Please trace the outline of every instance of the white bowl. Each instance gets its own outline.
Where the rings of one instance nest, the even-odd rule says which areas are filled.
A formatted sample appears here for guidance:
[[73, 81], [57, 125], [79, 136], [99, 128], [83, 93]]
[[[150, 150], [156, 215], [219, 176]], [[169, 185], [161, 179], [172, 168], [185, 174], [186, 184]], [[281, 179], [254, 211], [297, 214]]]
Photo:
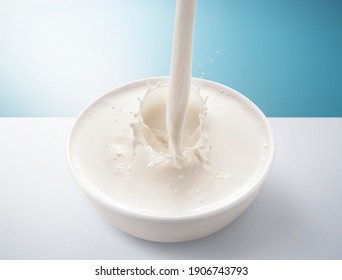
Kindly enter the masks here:
[[[84, 109], [77, 118], [69, 137], [67, 145], [67, 159], [72, 174], [80, 187], [98, 210], [117, 228], [131, 235], [148, 240], [162, 242], [179, 242], [197, 239], [211, 234], [225, 227], [238, 217], [252, 202], [260, 189], [262, 184], [269, 172], [273, 161], [275, 150], [274, 140], [272, 131], [267, 119], [254, 103], [236, 91], [223, 85], [210, 81], [204, 80], [192, 79], [209, 88], [217, 89], [230, 95], [238, 99], [256, 115], [264, 127], [265, 131], [265, 136], [269, 143], [267, 160], [263, 163], [262, 171], [253, 179], [253, 183], [246, 187], [224, 203], [217, 204], [192, 213], [160, 214], [151, 214], [147, 211], [141, 211], [132, 207], [131, 202], [125, 205], [125, 201], [115, 201], [116, 198], [110, 198], [100, 190], [99, 186], [93, 183], [89, 183], [87, 172], [82, 172], [82, 176], [80, 176], [80, 167], [82, 170], [82, 165], [72, 159], [72, 149], [71, 144], [75, 139], [77, 130], [84, 124], [83, 122], [89, 112], [93, 112], [93, 108], [102, 104], [111, 97], [126, 91], [142, 89], [146, 84], [146, 80], [142, 80], [130, 83], [115, 89], [97, 99]], [[167, 81], [168, 77], [157, 77], [148, 79], [151, 83], [162, 81]], [[114, 183], [113, 188], [116, 187]]]

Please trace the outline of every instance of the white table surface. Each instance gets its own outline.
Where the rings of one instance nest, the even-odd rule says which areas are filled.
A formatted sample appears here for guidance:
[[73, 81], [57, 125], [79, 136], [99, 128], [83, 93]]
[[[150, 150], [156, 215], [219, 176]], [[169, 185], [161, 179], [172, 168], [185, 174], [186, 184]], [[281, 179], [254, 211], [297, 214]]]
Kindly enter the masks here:
[[259, 194], [253, 204], [234, 222], [224, 229], [208, 237], [190, 242], [169, 244], [149, 242], [132, 237], [121, 232], [109, 225], [88, 201], [73, 179], [67, 167], [65, 155], [65, 145], [68, 133], [75, 119], [71, 118], [0, 118], [0, 259], [342, 259], [342, 118], [332, 119], [276, 118], [270, 119], [275, 135], [277, 147], [274, 165]]

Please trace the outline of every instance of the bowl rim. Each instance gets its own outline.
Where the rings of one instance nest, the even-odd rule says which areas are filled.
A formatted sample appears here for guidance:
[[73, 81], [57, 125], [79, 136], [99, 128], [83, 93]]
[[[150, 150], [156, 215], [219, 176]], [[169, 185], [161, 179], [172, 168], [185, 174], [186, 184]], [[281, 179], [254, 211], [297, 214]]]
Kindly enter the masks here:
[[167, 215], [157, 215], [137, 212], [127, 208], [120, 207], [120, 203], [114, 204], [113, 200], [109, 200], [107, 195], [103, 194], [98, 190], [92, 190], [89, 186], [82, 183], [75, 171], [75, 168], [72, 162], [71, 157], [70, 145], [73, 134], [83, 116], [95, 105], [100, 101], [118, 92], [128, 90], [139, 87], [152, 81], [167, 81], [170, 76], [157, 76], [145, 79], [141, 79], [129, 82], [117, 87], [98, 97], [87, 105], [77, 116], [71, 129], [68, 134], [65, 152], [66, 152], [67, 163], [72, 176], [79, 186], [90, 198], [103, 207], [110, 211], [134, 218], [146, 220], [163, 221], [173, 222], [191, 220], [197, 220], [219, 215], [232, 209], [240, 205], [254, 193], [258, 192], [262, 184], [270, 172], [275, 156], [275, 141], [273, 132], [270, 124], [264, 113], [252, 101], [242, 94], [235, 90], [225, 85], [206, 79], [192, 77], [192, 81], [200, 82], [200, 85], [204, 84], [217, 89], [232, 93], [240, 98], [252, 108], [264, 122], [266, 130], [269, 136], [269, 156], [264, 168], [253, 184], [248, 188], [236, 196], [233, 200], [217, 205], [212, 208], [192, 213], [188, 213], [183, 215], [175, 215], [171, 216]]

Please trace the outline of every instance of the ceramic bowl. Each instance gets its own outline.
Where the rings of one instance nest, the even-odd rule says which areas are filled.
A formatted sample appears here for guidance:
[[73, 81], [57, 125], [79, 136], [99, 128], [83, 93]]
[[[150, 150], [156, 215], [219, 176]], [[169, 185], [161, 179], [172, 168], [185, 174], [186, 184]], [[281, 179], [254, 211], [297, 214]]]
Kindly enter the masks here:
[[[265, 134], [269, 143], [269, 154], [262, 170], [250, 185], [231, 199], [227, 199], [227, 202], [192, 213], [170, 215], [170, 214], [151, 215], [147, 212], [134, 209], [131, 204], [126, 206], [124, 201], [117, 202], [115, 197], [110, 199], [100, 189], [96, 183], [89, 183], [87, 176], [91, 177], [91, 172], [82, 172], [82, 177], [80, 174], [81, 164], [74, 160], [72, 154], [72, 144], [76, 137], [76, 132], [85, 123], [82, 123], [88, 114], [97, 106], [112, 97], [127, 91], [142, 89], [146, 84], [145, 80], [136, 81], [117, 88], [110, 92], [98, 98], [83, 110], [77, 118], [70, 134], [67, 145], [67, 160], [72, 174], [78, 184], [96, 208], [106, 217], [109, 222], [117, 228], [131, 235], [148, 240], [162, 242], [179, 242], [197, 239], [211, 234], [223, 228], [229, 224], [245, 211], [255, 198], [270, 170], [273, 161], [275, 150], [275, 145], [272, 131], [268, 121], [264, 114], [259, 110], [257, 106], [244, 96], [231, 88], [225, 86], [211, 81], [195, 79], [194, 80], [208, 87], [219, 90], [242, 100], [245, 105], [256, 114], [262, 123], [265, 129]], [[156, 83], [160, 81], [166, 81], [168, 77], [157, 77], [155, 78], [150, 78], [149, 82]], [[140, 184], [145, 184], [142, 180]], [[116, 187], [114, 181], [113, 188]]]

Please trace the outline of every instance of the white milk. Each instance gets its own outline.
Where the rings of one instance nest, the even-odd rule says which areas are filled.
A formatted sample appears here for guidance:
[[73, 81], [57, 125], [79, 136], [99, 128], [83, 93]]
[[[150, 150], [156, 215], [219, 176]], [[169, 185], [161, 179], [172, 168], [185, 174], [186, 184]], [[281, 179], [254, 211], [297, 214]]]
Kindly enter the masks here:
[[172, 55], [170, 77], [170, 83], [167, 106], [166, 119], [166, 125], [168, 133], [170, 154], [177, 158], [182, 157], [183, 151], [183, 134], [185, 117], [186, 113], [190, 90], [190, 86], [192, 74], [192, 53], [195, 13], [197, 4], [197, 0], [177, 0], [176, 13], [174, 30]]
[[[197, 0], [177, 0], [171, 65], [169, 86], [149, 91], [142, 101], [141, 110], [141, 114], [142, 118], [140, 123], [133, 126], [135, 136], [138, 142], [146, 146], [151, 146], [152, 157], [149, 165], [167, 164], [171, 164], [176, 167], [183, 167], [199, 160], [207, 170], [210, 157], [210, 147], [204, 127], [205, 102], [193, 88], [191, 91], [192, 57], [192, 53], [194, 26]], [[190, 97], [191, 99], [190, 106], [187, 105]]]
[[[192, 88], [200, 88], [199, 93], [206, 102], [207, 110], [205, 118], [205, 128], [209, 141], [212, 145], [211, 156], [211, 170], [206, 170], [198, 161], [179, 169], [166, 164], [148, 167], [151, 160], [151, 151], [140, 145], [136, 146], [135, 153], [133, 148], [135, 139], [131, 123], [139, 123], [140, 98], [142, 100], [148, 91], [154, 90], [167, 92], [168, 78], [161, 79], [150, 79], [150, 90], [144, 80], [128, 87], [120, 88], [107, 95], [85, 110], [80, 119], [79, 123], [75, 125], [70, 145], [71, 162], [76, 169], [76, 175], [83, 185], [104, 195], [110, 203], [133, 212], [142, 213], [157, 216], [184, 216], [204, 212], [208, 209], [214, 209], [232, 200], [247, 189], [258, 180], [266, 167], [265, 163], [269, 162], [271, 137], [268, 133], [266, 119], [256, 106], [239, 94], [225, 87], [206, 81], [194, 80]], [[185, 130], [196, 127], [198, 108], [196, 99], [190, 99], [189, 104], [194, 115], [190, 116], [190, 121], [186, 122]], [[158, 111], [150, 114], [159, 114]]]

